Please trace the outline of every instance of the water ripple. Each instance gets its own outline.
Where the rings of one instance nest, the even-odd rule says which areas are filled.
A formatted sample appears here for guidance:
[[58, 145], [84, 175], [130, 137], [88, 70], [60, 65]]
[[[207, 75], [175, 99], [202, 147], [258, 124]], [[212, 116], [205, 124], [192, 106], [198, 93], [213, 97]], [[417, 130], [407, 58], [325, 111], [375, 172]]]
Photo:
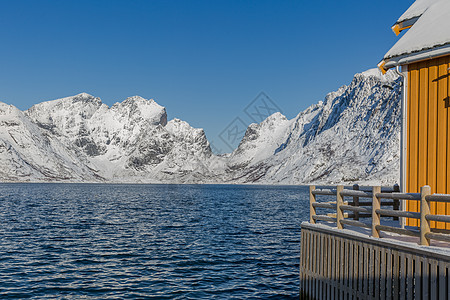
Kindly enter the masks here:
[[298, 299], [298, 268], [300, 248], [300, 222], [307, 219], [308, 207], [307, 189], [303, 187], [188, 185], [6, 184], [0, 184], [0, 298], [33, 299], [127, 299], [146, 298], [169, 299]]

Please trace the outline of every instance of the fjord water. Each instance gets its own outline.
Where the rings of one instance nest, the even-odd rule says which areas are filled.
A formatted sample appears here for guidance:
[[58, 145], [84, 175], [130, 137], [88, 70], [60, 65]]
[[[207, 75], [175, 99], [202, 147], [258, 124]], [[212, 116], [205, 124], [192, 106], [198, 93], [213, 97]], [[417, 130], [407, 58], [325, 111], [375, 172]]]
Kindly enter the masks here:
[[200, 299], [238, 299], [259, 298], [268, 299], [299, 298], [300, 223], [308, 218], [308, 191], [306, 187], [284, 186], [190, 185], [122, 185], [100, 184], [0, 184], [0, 296], [7, 298], [65, 299], [78, 298], [100, 299], [117, 298]]

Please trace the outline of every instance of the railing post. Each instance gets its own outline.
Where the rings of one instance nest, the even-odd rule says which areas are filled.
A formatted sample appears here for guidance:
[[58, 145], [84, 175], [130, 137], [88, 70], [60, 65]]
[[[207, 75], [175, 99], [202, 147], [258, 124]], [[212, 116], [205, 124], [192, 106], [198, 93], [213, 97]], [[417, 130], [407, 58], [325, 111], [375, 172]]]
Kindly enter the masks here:
[[379, 232], [376, 228], [377, 225], [380, 225], [380, 216], [376, 211], [376, 210], [381, 208], [381, 202], [379, 198], [376, 195], [381, 192], [381, 186], [374, 186], [372, 190], [372, 195], [373, 193], [372, 200], [372, 237], [380, 238], [379, 237]]
[[337, 228], [339, 229], [343, 229], [343, 226], [340, 221], [344, 219], [344, 217], [343, 213], [341, 209], [341, 206], [344, 204], [343, 197], [341, 194], [344, 188], [343, 185], [338, 185], [337, 187], [336, 200], [337, 210], [336, 214]]
[[[355, 197], [357, 196], [353, 197], [353, 204], [355, 207], [359, 207], [359, 197]], [[354, 212], [354, 218], [352, 219], [356, 220], [359, 220], [359, 212]], [[359, 190], [359, 186], [358, 184], [354, 184], [353, 186], [353, 190]]]
[[431, 232], [430, 227], [430, 221], [426, 220], [426, 216], [430, 214], [430, 205], [429, 201], [426, 200], [426, 196], [431, 194], [431, 187], [429, 186], [423, 186], [421, 189], [420, 213], [420, 245], [424, 245], [429, 246], [430, 244], [430, 239], [426, 238], [426, 234]]
[[[394, 199], [394, 206], [391, 208], [394, 210], [400, 210], [400, 200], [396, 199]], [[400, 186], [398, 184], [394, 184], [394, 193], [400, 193]], [[398, 221], [398, 217], [393, 217], [392, 220], [397, 221]]]
[[310, 205], [310, 222], [311, 224], [315, 224], [316, 223], [313, 217], [315, 214], [316, 216], [316, 210], [314, 206], [313, 205], [316, 201], [316, 196], [312, 193], [315, 189], [315, 187], [316, 186], [312, 185], [310, 186], [309, 187]]
[[[394, 199], [393, 202], [393, 210], [397, 210], [397, 212], [400, 208], [400, 200], [398, 199]], [[400, 191], [400, 186], [397, 184], [396, 183], [393, 187], [393, 192], [395, 193], [399, 193]], [[398, 221], [400, 219], [397, 217], [393, 217], [393, 221], [394, 220]]]

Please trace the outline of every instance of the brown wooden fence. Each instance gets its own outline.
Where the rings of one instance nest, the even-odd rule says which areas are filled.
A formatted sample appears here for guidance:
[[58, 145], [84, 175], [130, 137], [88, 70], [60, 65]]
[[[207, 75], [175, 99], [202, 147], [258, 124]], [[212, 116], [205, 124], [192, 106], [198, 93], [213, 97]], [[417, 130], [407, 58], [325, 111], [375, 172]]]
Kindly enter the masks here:
[[[372, 187], [371, 190], [346, 189], [341, 185], [333, 189], [318, 189], [314, 186], [310, 186], [310, 223], [314, 224], [318, 221], [323, 221], [336, 223], [338, 229], [342, 229], [346, 225], [361, 227], [371, 228], [371, 233], [373, 237], [380, 237], [380, 231], [390, 232], [402, 235], [420, 237], [420, 245], [430, 245], [430, 240], [432, 239], [441, 241], [450, 242], [450, 231], [436, 229], [432, 229], [430, 225], [431, 221], [450, 223], [450, 216], [446, 215], [435, 215], [430, 213], [431, 202], [450, 203], [450, 195], [438, 194], [431, 194], [431, 189], [428, 185], [421, 188], [421, 193], [403, 193], [397, 192], [397, 188], [389, 189], [384, 189], [379, 186]], [[419, 230], [400, 228], [400, 226], [385, 225], [381, 224], [381, 217], [392, 217], [395, 219], [404, 218], [408, 218], [420, 220], [419, 225]], [[420, 212], [399, 211], [399, 201], [420, 201]], [[332, 201], [320, 202], [316, 200], [318, 195], [335, 196], [336, 200]], [[335, 213], [321, 214], [317, 213], [317, 208], [322, 208], [335, 210]], [[343, 201], [345, 197], [351, 197], [352, 201], [348, 202]], [[363, 222], [359, 220], [364, 218], [369, 219], [369, 222]], [[352, 213], [346, 215], [345, 211], [349, 211]], [[392, 209], [387, 209], [383, 207], [392, 207]], [[361, 198], [370, 200], [361, 201]]]

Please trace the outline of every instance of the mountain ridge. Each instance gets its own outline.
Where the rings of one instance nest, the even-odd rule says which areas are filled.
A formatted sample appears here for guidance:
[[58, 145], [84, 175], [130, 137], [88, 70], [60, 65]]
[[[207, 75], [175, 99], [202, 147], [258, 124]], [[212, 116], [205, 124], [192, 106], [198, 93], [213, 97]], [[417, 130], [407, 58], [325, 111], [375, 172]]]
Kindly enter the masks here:
[[6, 167], [0, 171], [0, 181], [63, 182], [194, 183], [306, 184], [311, 183], [327, 184], [376, 181], [385, 184], [390, 184], [398, 181], [399, 160], [400, 104], [401, 80], [393, 71], [383, 75], [377, 70], [372, 69], [355, 75], [351, 83], [327, 94], [324, 100], [312, 105], [290, 120], [280, 113], [273, 114], [260, 123], [250, 124], [238, 147], [227, 155], [214, 155], [203, 129], [193, 128], [186, 122], [179, 119], [167, 120], [166, 109], [151, 99], [147, 100], [139, 96], [130, 97], [109, 107], [98, 98], [86, 93], [40, 103], [23, 112], [11, 105], [0, 103], [0, 160]]

